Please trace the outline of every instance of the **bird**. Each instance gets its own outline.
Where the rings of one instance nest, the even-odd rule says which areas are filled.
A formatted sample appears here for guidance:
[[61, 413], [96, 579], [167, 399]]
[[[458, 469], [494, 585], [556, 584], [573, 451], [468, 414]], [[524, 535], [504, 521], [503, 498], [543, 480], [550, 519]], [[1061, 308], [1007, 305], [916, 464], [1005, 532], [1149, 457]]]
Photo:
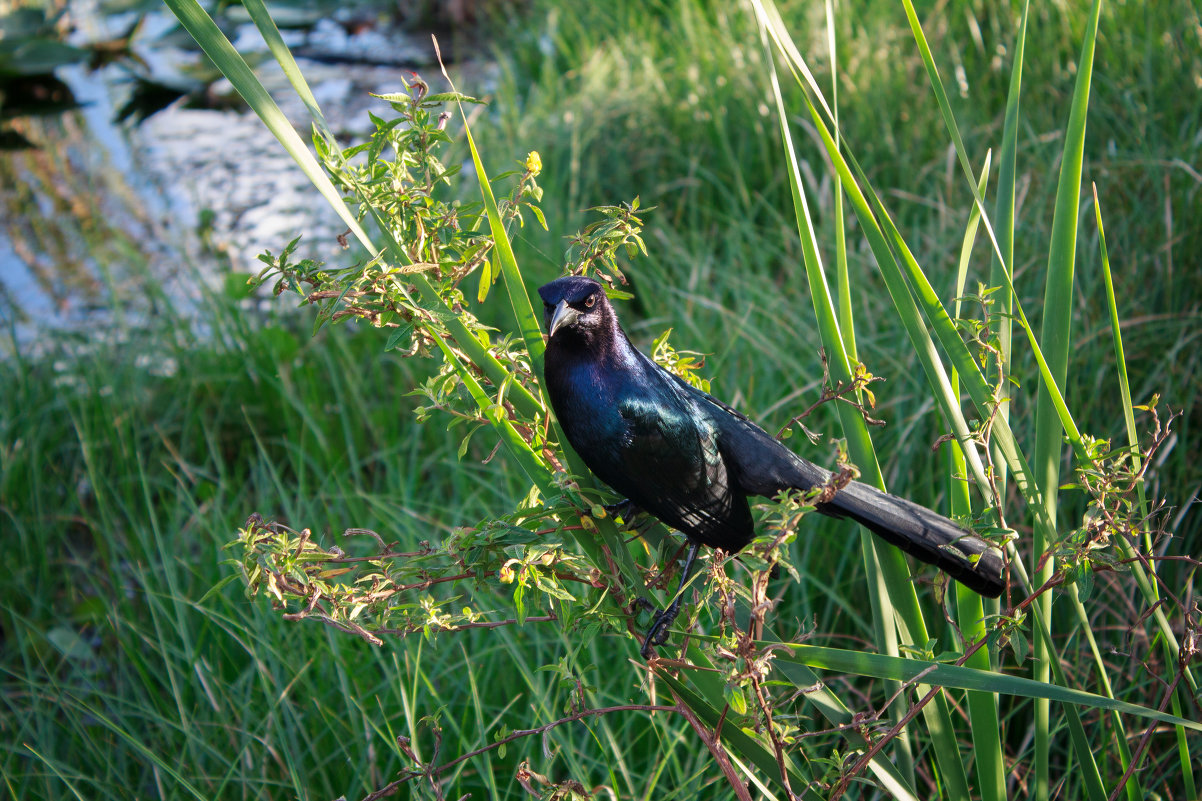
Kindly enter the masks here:
[[[644, 659], [667, 640], [668, 628], [679, 614], [682, 594], [701, 545], [736, 554], [755, 537], [755, 524], [748, 498], [828, 485], [833, 473], [800, 457], [744, 415], [657, 364], [630, 342], [601, 283], [586, 276], [566, 275], [539, 287], [548, 339], [544, 354], [544, 385], [551, 407], [567, 440], [592, 473], [630, 503], [685, 535], [689, 544], [680, 585], [672, 604], [655, 616], [640, 650]], [[823, 495], [815, 510], [825, 515], [853, 520], [896, 547], [939, 568], [978, 594], [997, 598], [1004, 588], [1002, 555], [990, 543], [936, 512], [855, 480]]]

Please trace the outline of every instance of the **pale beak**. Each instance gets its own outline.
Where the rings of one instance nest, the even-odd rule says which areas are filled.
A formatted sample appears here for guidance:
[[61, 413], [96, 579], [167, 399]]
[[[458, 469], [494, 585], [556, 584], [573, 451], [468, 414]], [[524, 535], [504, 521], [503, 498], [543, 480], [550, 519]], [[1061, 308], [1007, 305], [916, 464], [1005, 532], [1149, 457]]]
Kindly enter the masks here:
[[568, 305], [566, 300], [561, 300], [551, 314], [548, 324], [548, 338], [553, 337], [557, 331], [562, 327], [572, 325], [578, 318], [579, 312]]

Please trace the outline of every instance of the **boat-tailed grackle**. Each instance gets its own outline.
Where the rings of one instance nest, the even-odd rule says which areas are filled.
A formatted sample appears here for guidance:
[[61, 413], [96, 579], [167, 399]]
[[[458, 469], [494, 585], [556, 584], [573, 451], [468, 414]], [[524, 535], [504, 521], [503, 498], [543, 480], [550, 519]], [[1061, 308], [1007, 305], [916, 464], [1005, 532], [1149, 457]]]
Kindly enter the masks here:
[[[595, 475], [631, 502], [687, 536], [690, 545], [680, 586], [683, 590], [700, 544], [736, 553], [752, 540], [755, 528], [747, 496], [772, 496], [789, 489], [805, 490], [827, 483], [831, 472], [801, 458], [740, 413], [660, 367], [631, 344], [599, 282], [580, 276], [565, 276], [540, 287], [549, 339], [545, 354], [545, 381], [549, 399], [568, 441]], [[996, 597], [1004, 590], [1002, 556], [989, 543], [933, 511], [853, 480], [816, 508], [822, 514], [853, 519], [893, 545], [939, 568], [981, 595]], [[641, 649], [644, 657], [666, 640], [668, 627], [679, 613], [681, 591], [669, 608], [656, 615]]]

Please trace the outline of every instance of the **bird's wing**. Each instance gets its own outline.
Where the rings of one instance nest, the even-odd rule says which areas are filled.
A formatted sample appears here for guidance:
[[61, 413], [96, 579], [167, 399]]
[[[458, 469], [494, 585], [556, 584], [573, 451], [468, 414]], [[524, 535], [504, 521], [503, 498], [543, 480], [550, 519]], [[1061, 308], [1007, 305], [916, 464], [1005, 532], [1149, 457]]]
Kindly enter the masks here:
[[697, 540], [731, 549], [736, 531], [740, 538], [749, 535], [749, 519], [745, 521], [741, 508], [734, 508], [744, 499], [732, 492], [729, 472], [718, 442], [718, 433], [708, 415], [699, 414], [694, 400], [670, 382], [651, 380], [657, 391], [619, 400], [618, 408], [626, 424], [627, 440], [621, 451], [623, 479], [629, 485], [619, 488], [640, 506]]
[[657, 368], [663, 375], [669, 377], [674, 384], [688, 396], [701, 399], [721, 409], [737, 418], [750, 423], [750, 419], [736, 409], [706, 392], [690, 384], [682, 378], [655, 363]]
[[828, 480], [830, 472], [798, 456], [739, 411], [666, 370], [659, 368], [664, 375], [670, 377], [679, 392], [693, 399], [716, 433], [716, 442], [736, 485], [743, 493], [772, 497], [782, 490], [797, 488], [805, 489]]
[[650, 490], [683, 504], [685, 498], [706, 494], [707, 485], [724, 482], [725, 471], [717, 448], [715, 435], [705, 422], [691, 415], [689, 408], [672, 395], [652, 399], [630, 398], [619, 401], [619, 411], [626, 424], [626, 446], [622, 448], [623, 468], [626, 474]]

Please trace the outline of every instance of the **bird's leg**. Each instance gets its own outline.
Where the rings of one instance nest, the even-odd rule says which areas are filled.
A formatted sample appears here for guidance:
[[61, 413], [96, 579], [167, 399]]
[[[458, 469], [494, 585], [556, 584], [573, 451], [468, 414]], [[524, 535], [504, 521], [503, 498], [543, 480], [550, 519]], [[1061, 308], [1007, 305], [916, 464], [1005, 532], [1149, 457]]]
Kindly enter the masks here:
[[666, 641], [668, 628], [678, 616], [683, 597], [683, 592], [690, 576], [700, 543], [693, 541], [687, 554], [679, 587], [674, 599], [668, 608], [659, 612], [653, 620], [640, 651], [644, 659], [650, 658], [652, 647], [661, 645]]
[[631, 517], [640, 510], [631, 499], [627, 498], [612, 504], [607, 504], [603, 506], [607, 513], [613, 517], [622, 519], [628, 522]]

